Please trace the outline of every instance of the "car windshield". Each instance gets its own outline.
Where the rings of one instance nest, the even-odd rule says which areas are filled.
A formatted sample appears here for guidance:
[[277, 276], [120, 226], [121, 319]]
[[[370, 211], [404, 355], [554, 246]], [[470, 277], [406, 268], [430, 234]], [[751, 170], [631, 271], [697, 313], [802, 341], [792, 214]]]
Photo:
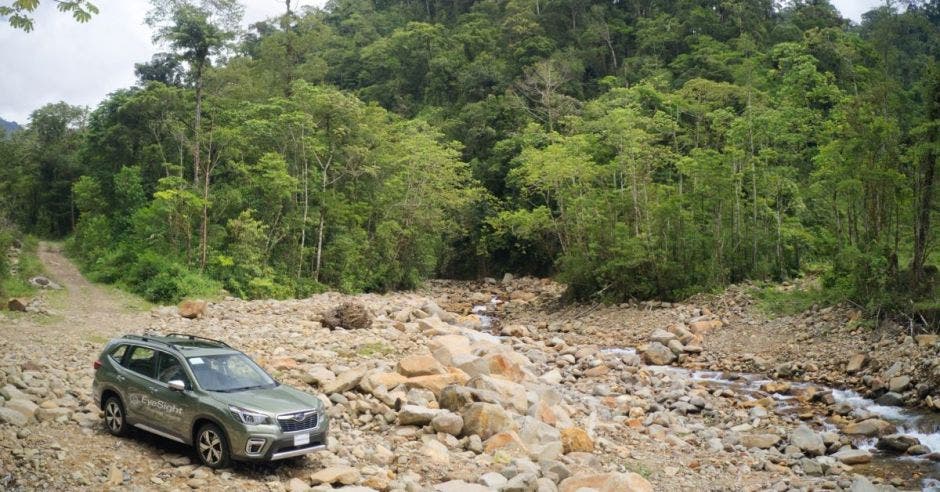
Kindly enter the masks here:
[[196, 357], [188, 357], [188, 361], [196, 380], [202, 388], [208, 391], [231, 392], [262, 388], [271, 388], [277, 386], [277, 382], [248, 357], [239, 353]]

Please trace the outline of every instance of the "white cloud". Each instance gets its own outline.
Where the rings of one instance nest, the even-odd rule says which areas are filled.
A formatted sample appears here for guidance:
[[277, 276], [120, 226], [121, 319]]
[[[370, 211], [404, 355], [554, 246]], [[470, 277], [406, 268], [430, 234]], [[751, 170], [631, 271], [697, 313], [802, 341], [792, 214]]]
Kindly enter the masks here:
[[839, 10], [843, 17], [850, 19], [856, 23], [860, 23], [862, 14], [884, 4], [884, 0], [831, 0], [831, 3]]
[[[56, 11], [54, 1], [44, 0], [34, 16], [35, 29], [29, 33], [10, 28], [4, 18], [0, 21], [0, 117], [25, 124], [31, 112], [42, 105], [63, 100], [74, 105], [85, 105], [93, 108], [111, 92], [135, 84], [134, 63], [147, 61], [158, 50], [151, 41], [152, 31], [142, 21], [150, 7], [149, 0], [97, 0], [93, 2], [101, 11], [87, 23], [77, 23], [70, 16]], [[283, 13], [284, 0], [253, 0], [244, 2], [246, 8], [245, 25]], [[320, 5], [323, 0], [294, 0], [293, 5]]]

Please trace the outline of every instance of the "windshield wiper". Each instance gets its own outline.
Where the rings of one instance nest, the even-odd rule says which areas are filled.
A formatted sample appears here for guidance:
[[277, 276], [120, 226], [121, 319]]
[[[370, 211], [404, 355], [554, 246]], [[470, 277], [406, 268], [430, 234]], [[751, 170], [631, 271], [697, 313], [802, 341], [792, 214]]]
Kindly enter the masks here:
[[264, 387], [264, 385], [254, 385], [250, 386], [246, 386], [244, 387], [232, 388], [223, 390], [219, 390], [219, 391], [224, 392], [236, 392], [260, 388]]

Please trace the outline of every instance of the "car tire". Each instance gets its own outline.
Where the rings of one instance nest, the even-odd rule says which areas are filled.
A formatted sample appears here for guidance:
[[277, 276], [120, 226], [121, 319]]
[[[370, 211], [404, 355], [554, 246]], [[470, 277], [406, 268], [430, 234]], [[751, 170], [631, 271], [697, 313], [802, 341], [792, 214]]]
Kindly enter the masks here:
[[128, 427], [125, 408], [121, 400], [118, 396], [112, 395], [106, 399], [104, 406], [104, 422], [107, 429], [112, 435], [122, 437], [128, 434]]
[[196, 434], [195, 445], [198, 457], [201, 463], [210, 468], [217, 469], [229, 467], [231, 456], [227, 439], [223, 431], [215, 424], [208, 423], [201, 426]]

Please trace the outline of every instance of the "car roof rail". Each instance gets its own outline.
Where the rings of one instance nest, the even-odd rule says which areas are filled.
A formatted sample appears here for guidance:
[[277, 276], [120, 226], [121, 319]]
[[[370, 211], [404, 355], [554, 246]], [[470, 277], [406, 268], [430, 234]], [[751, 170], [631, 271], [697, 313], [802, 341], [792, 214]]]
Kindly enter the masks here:
[[220, 345], [227, 348], [231, 348], [231, 346], [225, 342], [220, 340], [203, 337], [191, 334], [178, 333], [174, 332], [165, 335], [166, 337], [183, 338], [195, 341], [202, 341]]
[[140, 335], [132, 334], [124, 334], [121, 338], [144, 341], [154, 343], [161, 343], [166, 344], [163, 341], [154, 339], [153, 336]]

